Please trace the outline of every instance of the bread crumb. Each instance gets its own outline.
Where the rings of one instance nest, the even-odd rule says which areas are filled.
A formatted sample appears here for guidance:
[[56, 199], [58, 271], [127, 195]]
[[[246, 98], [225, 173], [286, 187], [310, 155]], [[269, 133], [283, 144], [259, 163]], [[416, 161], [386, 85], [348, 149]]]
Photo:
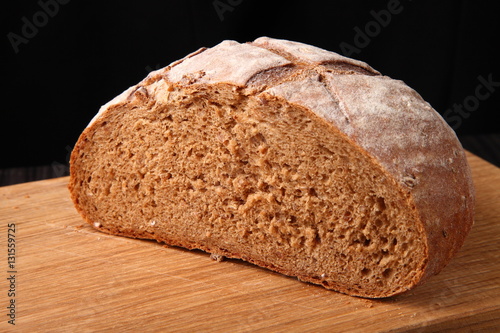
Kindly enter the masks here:
[[29, 197], [30, 199], [30, 194], [29, 196], [28, 194], [23, 197], [28, 199]]
[[364, 306], [367, 308], [373, 308], [373, 302], [367, 301], [365, 303], [364, 301]]
[[95, 228], [100, 228], [101, 227], [101, 223], [99, 222], [94, 222], [93, 225]]
[[224, 261], [225, 257], [221, 255], [212, 253], [210, 256], [210, 260], [211, 259], [215, 261], [220, 262]]

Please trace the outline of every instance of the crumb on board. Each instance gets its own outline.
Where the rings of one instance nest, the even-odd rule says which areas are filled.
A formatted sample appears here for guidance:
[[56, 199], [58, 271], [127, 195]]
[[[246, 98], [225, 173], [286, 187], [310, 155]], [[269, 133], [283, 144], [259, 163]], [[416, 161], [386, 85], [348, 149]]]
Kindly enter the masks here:
[[360, 299], [361, 303], [360, 301], [361, 305], [362, 305], [366, 308], [373, 308], [376, 304], [372, 300], [368, 299]]
[[223, 261], [225, 258], [224, 256], [217, 254], [212, 253], [211, 255], [210, 253], [210, 259], [215, 260], [213, 261], [219, 262]]
[[27, 194], [23, 197], [27, 199], [31, 197], [29, 194]]

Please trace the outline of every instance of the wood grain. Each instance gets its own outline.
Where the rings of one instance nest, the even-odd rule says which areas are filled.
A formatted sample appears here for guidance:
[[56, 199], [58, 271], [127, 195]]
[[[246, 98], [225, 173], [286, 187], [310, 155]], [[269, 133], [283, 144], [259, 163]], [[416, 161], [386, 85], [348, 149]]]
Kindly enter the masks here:
[[[0, 188], [0, 263], [2, 270], [0, 289], [1, 331], [93, 332], [97, 331], [228, 332], [407, 332], [498, 332], [500, 328], [500, 169], [468, 153], [477, 192], [476, 222], [463, 248], [447, 267], [436, 277], [406, 294], [384, 300], [368, 300], [351, 297], [298, 281], [237, 260], [212, 261], [206, 253], [163, 246], [155, 242], [129, 239], [99, 233], [84, 223], [75, 210], [69, 196], [66, 177]], [[7, 231], [9, 223], [16, 223], [16, 326], [7, 323], [8, 302]]]

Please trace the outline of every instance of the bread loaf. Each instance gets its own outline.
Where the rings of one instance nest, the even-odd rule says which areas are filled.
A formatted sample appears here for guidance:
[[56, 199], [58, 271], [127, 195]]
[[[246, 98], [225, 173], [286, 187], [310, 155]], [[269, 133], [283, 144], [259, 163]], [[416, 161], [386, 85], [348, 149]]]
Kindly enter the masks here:
[[250, 43], [224, 41], [212, 48], [203, 48], [155, 72], [102, 107], [81, 135], [72, 152], [69, 188], [76, 207], [86, 221], [102, 232], [136, 238], [153, 239], [171, 245], [207, 251], [218, 257], [239, 258], [290, 276], [350, 295], [374, 298], [386, 297], [407, 291], [439, 272], [460, 248], [473, 223], [474, 191], [465, 154], [454, 132], [431, 106], [403, 82], [382, 75], [365, 63], [301, 43], [262, 37]]

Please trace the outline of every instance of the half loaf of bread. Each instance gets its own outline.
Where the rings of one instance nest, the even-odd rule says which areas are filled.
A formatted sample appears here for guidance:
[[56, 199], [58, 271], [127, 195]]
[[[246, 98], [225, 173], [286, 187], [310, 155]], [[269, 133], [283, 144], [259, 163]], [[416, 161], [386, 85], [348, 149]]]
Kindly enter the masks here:
[[203, 250], [219, 256], [242, 259], [272, 270], [351, 295], [374, 298], [386, 297], [404, 292], [438, 273], [461, 247], [473, 223], [474, 191], [465, 154], [455, 134], [435, 110], [403, 82], [382, 75], [365, 63], [301, 43], [263, 37], [249, 43], [224, 41], [212, 48], [201, 49], [155, 72], [102, 107], [80, 137], [71, 155], [71, 174], [69, 188], [76, 207], [86, 221], [103, 232], [137, 238], [152, 239], [171, 245]]

